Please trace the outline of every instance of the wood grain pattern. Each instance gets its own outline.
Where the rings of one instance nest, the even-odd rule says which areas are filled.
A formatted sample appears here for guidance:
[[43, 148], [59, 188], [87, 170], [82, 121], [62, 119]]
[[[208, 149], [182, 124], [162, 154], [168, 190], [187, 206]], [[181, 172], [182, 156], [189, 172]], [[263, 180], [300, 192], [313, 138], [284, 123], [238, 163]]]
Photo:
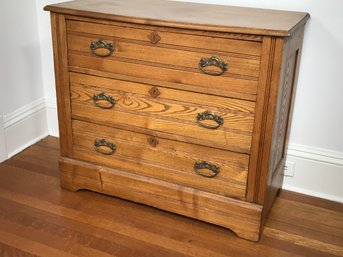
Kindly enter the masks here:
[[299, 55], [302, 46], [303, 28], [295, 32], [294, 37], [285, 39], [279, 38], [276, 39], [266, 38], [265, 50], [263, 49], [260, 83], [260, 89], [256, 104], [256, 120], [253, 134], [251, 154], [250, 170], [255, 172], [249, 173], [247, 199], [265, 205], [265, 216], [267, 216], [267, 211], [271, 206], [277, 192], [282, 185], [282, 174], [276, 173], [282, 173], [285, 162], [285, 149], [287, 145], [289, 125], [289, 118], [291, 111], [292, 101], [296, 84], [296, 75], [298, 71]]
[[107, 0], [100, 4], [90, 0], [86, 0], [45, 6], [45, 10], [67, 14], [75, 14], [102, 19], [153, 25], [201, 30], [220, 31], [245, 34], [253, 34], [279, 36], [290, 36], [297, 27], [303, 25], [309, 17], [308, 13], [292, 12], [230, 6], [211, 5], [188, 3], [180, 3], [175, 1], [147, 0], [140, 0], [132, 1], [118, 0], [115, 2]]
[[[201, 106], [194, 105], [191, 96], [203, 98], [197, 94], [188, 94], [188, 92], [179, 92], [179, 95], [183, 94], [182, 99], [192, 103], [184, 103], [176, 99], [177, 95], [165, 96], [166, 91], [160, 87], [160, 95], [156, 98], [150, 96], [148, 91], [136, 84], [131, 83], [128, 85], [119, 81], [105, 81], [102, 79], [93, 77], [92, 81], [98, 81], [102, 84], [107, 84], [107, 88], [112, 88], [116, 90], [82, 84], [71, 82], [71, 89], [72, 111], [74, 117], [90, 119], [109, 125], [110, 124], [118, 126], [124, 125], [133, 127], [147, 128], [157, 132], [159, 131], [185, 137], [198, 139], [202, 141], [204, 145], [219, 144], [220, 146], [225, 145], [225, 149], [231, 149], [242, 152], [249, 152], [252, 127], [254, 118], [251, 113], [212, 107], [211, 105], [221, 106], [221, 102], [238, 110], [245, 110], [246, 106], [251, 106], [251, 104], [237, 101], [232, 101], [232, 105], [230, 99], [221, 99], [217, 104], [209, 102], [207, 107], [204, 102]], [[224, 119], [224, 124], [215, 130], [201, 127], [196, 121], [197, 114], [207, 111], [213, 112]], [[115, 106], [111, 110], [99, 108], [95, 106], [92, 99], [93, 95], [105, 92], [116, 100]], [[212, 121], [204, 121], [200, 123], [211, 125], [217, 125]], [[73, 74], [72, 81], [77, 80]], [[174, 101], [166, 100], [169, 98], [174, 98]], [[81, 78], [81, 83], [87, 79]], [[118, 90], [116, 85], [120, 85]], [[145, 93], [141, 96], [139, 93]]]
[[150, 130], [152, 134], [161, 132], [173, 135], [172, 137], [183, 141], [197, 143], [207, 146], [217, 147], [243, 153], [249, 153], [250, 149], [251, 139], [250, 135], [239, 134], [235, 132], [221, 130], [207, 129], [202, 127], [195, 123], [193, 124], [185, 124], [166, 119], [159, 119], [149, 116], [143, 116], [128, 112], [124, 112], [113, 110], [110, 112], [106, 112], [106, 116], [98, 107], [90, 106], [85, 106], [84, 104], [74, 103], [72, 104], [73, 114], [73, 118], [78, 119], [96, 122], [121, 128], [129, 129], [137, 132], [141, 128]]
[[[241, 199], [245, 198], [247, 172], [249, 159], [248, 156], [212, 148], [208, 148], [159, 138], [157, 146], [150, 146], [148, 142], [150, 136], [146, 135], [93, 124], [79, 121], [73, 121], [73, 136], [74, 140], [73, 157], [106, 166], [139, 174], [157, 178], [162, 180], [187, 186], [222, 195]], [[220, 172], [215, 178], [206, 178], [198, 175], [193, 171], [194, 162], [208, 161], [220, 168]], [[103, 139], [116, 144], [116, 151], [111, 155], [104, 155], [95, 151], [94, 143], [96, 139]]]
[[[305, 13], [287, 12], [235, 7], [224, 7], [178, 2], [166, 2], [154, 0], [147, 5], [146, 0], [92, 2], [87, 0], [47, 6], [46, 9], [58, 14], [59, 23], [53, 23], [54, 35], [61, 44], [55, 44], [59, 72], [57, 89], [62, 99], [59, 103], [62, 120], [62, 158], [60, 163], [62, 187], [72, 190], [88, 189], [129, 199], [230, 228], [239, 236], [252, 240], [258, 239], [274, 200], [282, 185], [290, 112], [305, 22], [310, 16]], [[217, 56], [229, 62], [229, 70], [221, 74], [209, 74], [197, 66], [201, 57]], [[195, 161], [206, 161], [218, 166], [221, 171], [209, 184], [206, 178], [195, 178], [192, 170]], [[103, 39], [115, 44], [114, 52], [106, 56], [98, 56], [95, 49], [90, 50], [90, 42]], [[224, 119], [224, 124], [218, 127], [204, 128], [202, 123], [215, 125], [213, 121], [196, 122], [197, 115], [206, 111], [212, 112]], [[94, 152], [95, 139], [105, 139], [117, 144], [118, 149], [108, 155]], [[109, 109], [103, 108], [92, 98], [104, 92], [117, 101]], [[208, 198], [215, 201], [210, 207]], [[336, 254], [335, 249], [329, 247], [329, 251]], [[271, 234], [276, 237], [274, 230], [269, 230]], [[96, 146], [98, 150], [107, 146]], [[74, 127], [71, 135], [71, 121]], [[302, 242], [295, 246], [303, 246]]]
[[282, 186], [284, 169], [286, 156], [286, 149], [288, 140], [289, 132], [290, 111], [292, 107], [297, 80], [296, 80], [298, 72], [300, 58], [299, 53], [301, 52], [304, 32], [304, 28], [299, 28], [291, 39], [285, 40], [283, 46], [281, 68], [281, 74], [273, 73], [276, 77], [272, 79], [272, 84], [274, 95], [275, 106], [271, 112], [273, 116], [272, 130], [272, 138], [270, 144], [265, 151], [270, 151], [270, 155], [267, 159], [270, 166], [268, 171], [265, 170], [262, 174], [262, 180], [260, 180], [259, 201], [264, 201], [264, 209], [262, 217], [262, 223], [265, 223], [270, 209], [278, 192]]
[[266, 135], [261, 131], [264, 131], [265, 123], [265, 116], [267, 112], [267, 106], [265, 103], [265, 98], [268, 98], [269, 94], [270, 84], [270, 78], [272, 70], [272, 66], [275, 53], [275, 38], [268, 37], [264, 37], [262, 47], [261, 66], [259, 80], [259, 88], [256, 101], [255, 117], [255, 121], [253, 130], [251, 150], [249, 169], [250, 170], [248, 178], [247, 195], [247, 200], [251, 202], [256, 202], [257, 200], [258, 189], [259, 167], [261, 167], [260, 163], [262, 159], [260, 158], [261, 152], [260, 150], [263, 146], [263, 139]]
[[[234, 200], [229, 198], [178, 185], [128, 173], [122, 171], [110, 169], [70, 159], [63, 158], [60, 162], [61, 177], [61, 184], [67, 188], [77, 190], [79, 185], [83, 188], [85, 188], [84, 178], [87, 183], [87, 189], [98, 191], [100, 186], [100, 192], [143, 203], [158, 208], [198, 219], [229, 228], [242, 237], [252, 240], [258, 240], [259, 234], [259, 222], [261, 211], [261, 206], [249, 204], [243, 201]], [[99, 174], [98, 178], [94, 179], [95, 173]]]
[[110, 20], [96, 19], [84, 16], [66, 15], [67, 20], [76, 21], [95, 23], [123, 27], [131, 28], [136, 29], [142, 29], [154, 31], [158, 28], [158, 31], [162, 31], [179, 34], [195, 35], [200, 36], [211, 37], [231, 39], [248, 41], [261, 42], [263, 37], [264, 36], [258, 35], [248, 34], [234, 33], [226, 32], [210, 31], [202, 30], [184, 29], [176, 27], [169, 27], [155, 26], [146, 24], [142, 24], [123, 22], [116, 21]]
[[[152, 30], [150, 26], [144, 27], [133, 27], [128, 24], [123, 23], [121, 26], [105, 24], [101, 24], [99, 20], [95, 20], [94, 22], [84, 22], [71, 20], [67, 20], [67, 27], [68, 33], [74, 32], [75, 33], [82, 33], [89, 34], [93, 36], [97, 36], [108, 37], [118, 39], [126, 39], [149, 43], [150, 46], [174, 46], [178, 48], [186, 47], [195, 49], [212, 50], [216, 52], [220, 51], [224, 52], [240, 54], [239, 56], [251, 56], [251, 60], [254, 56], [261, 56], [261, 44], [260, 42], [245, 40], [235, 40], [219, 37], [215, 37], [215, 35], [202, 36], [191, 34], [186, 34], [187, 30], [182, 33], [178, 33], [168, 30], [168, 28], [160, 27], [156, 27]], [[157, 32], [161, 39], [157, 44], [152, 44], [148, 36], [153, 32]]]
[[238, 238], [227, 229], [124, 200], [87, 191], [72, 192], [61, 189], [59, 185], [58, 174], [59, 143], [57, 138], [49, 137], [10, 159], [0, 165], [0, 256], [88, 256], [92, 257], [115, 256], [130, 256], [203, 257], [213, 256], [218, 257], [260, 256], [277, 257], [336, 257], [343, 256], [343, 205], [329, 201], [285, 191], [277, 198], [259, 242], [257, 243]]
[[59, 135], [63, 140], [60, 141], [61, 145], [61, 156], [69, 156], [72, 144], [71, 125], [71, 120], [68, 118], [71, 116], [69, 90], [69, 74], [67, 70], [67, 46], [65, 16], [51, 13], [51, 24], [54, 58], [55, 79], [56, 87], [56, 92], [58, 109], [59, 129]]
[[[138, 60], [154, 64], [168, 65], [168, 66], [179, 69], [187, 69], [194, 72], [199, 72], [199, 63], [202, 58], [210, 58], [211, 56], [215, 56], [228, 64], [228, 70], [221, 76], [235, 76], [239, 78], [254, 78], [258, 77], [260, 60], [259, 58], [248, 56], [242, 56], [235, 54], [220, 52], [221, 49], [217, 48], [216, 50], [196, 49], [188, 47], [186, 48], [159, 43], [155, 45], [138, 41], [130, 41], [114, 37], [99, 35], [88, 35], [68, 34], [68, 47], [70, 52], [76, 54], [80, 53], [84, 55], [88, 55], [92, 56], [90, 49], [90, 45], [92, 42], [96, 42], [100, 39], [110, 42], [114, 45], [115, 51], [104, 59], [111, 59], [115, 58], [122, 59]], [[212, 70], [218, 72], [218, 68], [207, 67], [206, 70]], [[227, 46], [227, 41], [223, 46]]]
[[[152, 88], [150, 85], [143, 95], [139, 94], [134, 88], [125, 88], [124, 91], [118, 90], [114, 85], [120, 81], [113, 81], [112, 88], [107, 89], [99, 86], [92, 86], [76, 83], [71, 83], [71, 99], [73, 103], [83, 104], [87, 106], [86, 108], [94, 106], [93, 96], [101, 93], [105, 93], [110, 97], [114, 98], [116, 102], [112, 110], [135, 113], [139, 115], [143, 115], [163, 119], [169, 119], [177, 122], [195, 125], [197, 114], [209, 111], [223, 118], [224, 122], [217, 130], [237, 131], [238, 135], [240, 133], [248, 135], [251, 134], [254, 120], [253, 114], [245, 112], [241, 112], [220, 108], [213, 107], [217, 103], [207, 102], [204, 101], [201, 105], [194, 104], [190, 96], [194, 95], [187, 92], [179, 92], [187, 102], [183, 102], [180, 100], [170, 100], [168, 96], [161, 96], [167, 92], [161, 87], [156, 87], [160, 94], [156, 97], [152, 97], [149, 92]], [[107, 116], [110, 111], [101, 111], [100, 106], [98, 111], [103, 113], [104, 119], [108, 119]], [[96, 102], [104, 107], [110, 104], [105, 100]], [[244, 110], [244, 101], [242, 104], [237, 106], [236, 109]], [[225, 100], [230, 103], [230, 99], [221, 99], [224, 104]], [[217, 125], [212, 121], [207, 122], [212, 125]], [[171, 98], [176, 98], [174, 94]], [[206, 120], [201, 122], [206, 124]], [[229, 103], [225, 105], [231, 105]]]
[[248, 101], [256, 101], [256, 96], [248, 93], [238, 93], [226, 90], [215, 88], [205, 87], [194, 85], [185, 85], [178, 83], [163, 81], [159, 81], [147, 78], [135, 77], [130, 75], [126, 75], [106, 72], [84, 68], [78, 67], [69, 67], [70, 72], [80, 73], [93, 76], [97, 76], [101, 77], [106, 78], [121, 80], [128, 82], [132, 82], [152, 85], [165, 87], [173, 89], [180, 89], [178, 90], [193, 92], [207, 94], [211, 96], [218, 96], [229, 97], [233, 99], [240, 99]]
[[170, 88], [163, 85], [147, 84], [143, 83], [126, 81], [121, 78], [115, 79], [109, 79], [103, 76], [103, 73], [98, 73], [93, 76], [82, 73], [70, 72], [70, 84], [78, 84], [93, 87], [100, 87], [104, 90], [115, 90], [119, 92], [131, 92], [140, 96], [149, 97], [151, 96], [149, 92], [153, 86], [157, 87], [160, 93], [157, 98], [161, 100], [176, 103], [186, 103], [193, 106], [207, 106], [207, 108], [214, 108], [217, 110], [224, 110], [230, 113], [245, 116], [253, 116], [255, 112], [255, 102], [251, 101], [247, 101], [225, 97], [213, 95], [207, 93], [200, 93], [189, 91]]
[[257, 91], [257, 80], [249, 80], [224, 76], [213, 76], [205, 74], [201, 72], [195, 72], [184, 70], [172, 69], [169, 67], [162, 67], [136, 61], [136, 62], [125, 60], [96, 58], [92, 56], [84, 55], [69, 54], [69, 68], [78, 67], [95, 70], [141, 78], [146, 78], [152, 80], [182, 84], [183, 88], [187, 90], [187, 86], [190, 85], [207, 88], [210, 86], [215, 89], [225, 91], [229, 91], [236, 94], [238, 98], [246, 99], [243, 96], [248, 95], [255, 96]]

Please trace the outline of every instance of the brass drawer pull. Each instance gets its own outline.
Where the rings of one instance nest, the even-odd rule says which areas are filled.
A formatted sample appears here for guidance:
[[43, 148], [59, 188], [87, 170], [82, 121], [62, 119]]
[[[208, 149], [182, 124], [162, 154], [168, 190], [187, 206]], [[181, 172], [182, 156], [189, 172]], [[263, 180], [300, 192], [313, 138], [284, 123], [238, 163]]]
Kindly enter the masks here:
[[[218, 175], [220, 171], [220, 168], [217, 166], [209, 162], [203, 161], [201, 162], [195, 162], [194, 166], [194, 170], [197, 174], [207, 178], [212, 178]], [[208, 170], [212, 173], [200, 172], [200, 170], [205, 170], [203, 169]]]
[[[115, 144], [104, 139], [96, 139], [94, 143], [95, 149], [95, 151], [104, 155], [111, 155], [115, 152], [116, 148], [116, 146]], [[103, 150], [102, 146], [103, 147], [105, 147], [109, 149], [109, 151]]]
[[[99, 41], [95, 41], [91, 42], [90, 47], [91, 50], [94, 55], [101, 57], [106, 57], [110, 55], [111, 55], [114, 50], [115, 49], [113, 44], [104, 40], [97, 40]], [[97, 51], [97, 49], [105, 49], [109, 51], [106, 53], [102, 53], [102, 54]]]
[[[201, 58], [200, 62], [199, 63], [199, 67], [203, 73], [214, 76], [219, 76], [223, 74], [228, 68], [228, 63], [214, 56], [213, 56], [209, 58]], [[215, 71], [205, 70], [204, 68], [208, 66], [214, 66], [219, 68], [221, 70], [217, 72]]]
[[[204, 111], [206, 112], [198, 113], [196, 120], [197, 118], [197, 123], [203, 127], [210, 129], [216, 129], [220, 127], [224, 122], [224, 120], [223, 118], [219, 116], [214, 114], [214, 113], [208, 111]], [[216, 122], [218, 124], [216, 125], [208, 125], [200, 122], [206, 120], [212, 120]]]
[[[93, 101], [96, 106], [103, 109], [109, 109], [113, 108], [116, 103], [115, 99], [111, 96], [110, 96], [105, 93], [100, 93], [98, 94], [94, 94], [93, 97]], [[101, 100], [107, 101], [110, 105], [107, 106], [99, 104], [99, 101], [103, 101]]]

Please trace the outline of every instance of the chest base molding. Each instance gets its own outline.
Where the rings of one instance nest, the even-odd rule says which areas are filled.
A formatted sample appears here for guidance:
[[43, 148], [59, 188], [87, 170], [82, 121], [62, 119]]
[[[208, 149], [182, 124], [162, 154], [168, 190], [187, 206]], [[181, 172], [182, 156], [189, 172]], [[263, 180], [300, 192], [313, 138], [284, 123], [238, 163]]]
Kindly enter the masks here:
[[69, 190], [76, 191], [80, 189], [86, 189], [144, 204], [161, 209], [218, 225], [229, 229], [239, 236], [253, 241], [257, 241], [259, 237], [262, 206], [194, 189], [147, 177], [141, 176], [116, 169], [112, 169], [68, 158], [60, 158], [59, 164], [60, 168], [60, 182], [62, 187]]

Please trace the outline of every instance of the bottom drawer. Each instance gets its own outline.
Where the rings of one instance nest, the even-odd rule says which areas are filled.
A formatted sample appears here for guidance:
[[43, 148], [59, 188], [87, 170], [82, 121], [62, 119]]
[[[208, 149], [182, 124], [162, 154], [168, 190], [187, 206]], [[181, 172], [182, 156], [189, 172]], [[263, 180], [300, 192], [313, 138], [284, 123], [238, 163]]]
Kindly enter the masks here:
[[76, 120], [73, 120], [73, 157], [90, 162], [115, 168], [146, 176], [155, 178], [205, 191], [223, 195], [240, 199], [245, 199], [249, 157], [248, 155], [241, 154], [228, 151], [160, 138], [140, 133], [95, 124]]

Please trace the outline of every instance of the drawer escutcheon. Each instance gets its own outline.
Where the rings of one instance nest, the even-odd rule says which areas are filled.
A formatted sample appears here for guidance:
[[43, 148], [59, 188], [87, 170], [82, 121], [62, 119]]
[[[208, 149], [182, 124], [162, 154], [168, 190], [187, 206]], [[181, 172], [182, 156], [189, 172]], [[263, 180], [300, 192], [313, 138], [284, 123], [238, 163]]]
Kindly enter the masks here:
[[148, 37], [150, 40], [152, 44], [157, 44], [161, 39], [161, 38], [157, 31], [154, 31], [150, 33]]
[[155, 98], [160, 95], [160, 92], [158, 88], [154, 86], [155, 87], [152, 87], [149, 91], [150, 96]]
[[159, 144], [159, 140], [156, 138], [158, 137], [152, 136], [148, 138], [148, 141], [149, 145], [153, 146], [151, 147], [155, 147]]

